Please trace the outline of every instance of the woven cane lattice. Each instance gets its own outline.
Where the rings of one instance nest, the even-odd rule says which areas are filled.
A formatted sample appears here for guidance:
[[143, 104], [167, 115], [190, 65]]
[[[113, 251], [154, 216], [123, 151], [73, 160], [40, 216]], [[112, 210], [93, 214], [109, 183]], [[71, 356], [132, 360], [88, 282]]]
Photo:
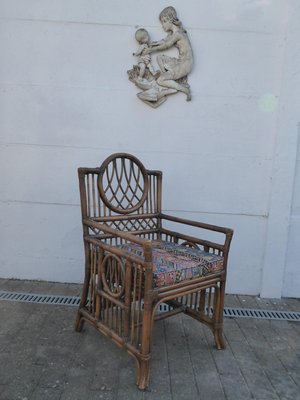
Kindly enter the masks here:
[[98, 179], [98, 188], [103, 201], [109, 208], [118, 213], [127, 214], [137, 210], [142, 206], [146, 198], [148, 189], [148, 178], [146, 170], [140, 161], [131, 155], [127, 154], [121, 154], [117, 157], [114, 155], [106, 159], [100, 168], [100, 173]]
[[117, 229], [124, 231], [139, 231], [151, 229], [156, 229], [157, 227], [157, 220], [150, 218], [145, 219], [141, 220], [136, 219], [130, 220], [112, 221], [111, 226]]

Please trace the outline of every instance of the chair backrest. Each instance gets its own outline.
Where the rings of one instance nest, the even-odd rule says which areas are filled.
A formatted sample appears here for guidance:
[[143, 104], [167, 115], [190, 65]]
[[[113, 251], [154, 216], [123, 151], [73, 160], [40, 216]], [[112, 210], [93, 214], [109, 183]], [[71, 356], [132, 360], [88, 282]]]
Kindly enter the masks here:
[[99, 168], [79, 168], [78, 171], [80, 187], [82, 218], [90, 218], [122, 231], [138, 232], [141, 236], [153, 238], [150, 234], [159, 228], [159, 220], [158, 215], [161, 211], [161, 187], [162, 173], [159, 171], [154, 171], [146, 170], [142, 163], [133, 155], [125, 153], [115, 153], [108, 157]]

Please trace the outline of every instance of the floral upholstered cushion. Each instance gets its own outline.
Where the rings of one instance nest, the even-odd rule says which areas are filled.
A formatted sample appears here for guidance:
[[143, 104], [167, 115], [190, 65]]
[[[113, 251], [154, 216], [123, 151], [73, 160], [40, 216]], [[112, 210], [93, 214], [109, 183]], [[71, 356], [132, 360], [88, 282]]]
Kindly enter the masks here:
[[[200, 249], [188, 247], [174, 243], [162, 241], [152, 241], [152, 250], [154, 269], [153, 273], [154, 279], [154, 286], [158, 288], [170, 285], [188, 279], [204, 276], [213, 273], [220, 272], [223, 268], [224, 261], [223, 257], [200, 250]], [[140, 256], [143, 256], [143, 248], [137, 244], [131, 243], [121, 245], [122, 249]]]

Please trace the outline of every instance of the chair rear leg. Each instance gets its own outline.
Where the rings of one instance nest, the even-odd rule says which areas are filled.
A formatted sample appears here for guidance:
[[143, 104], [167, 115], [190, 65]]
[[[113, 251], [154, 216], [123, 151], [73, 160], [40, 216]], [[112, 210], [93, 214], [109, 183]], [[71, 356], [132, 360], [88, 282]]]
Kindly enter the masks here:
[[224, 289], [225, 285], [224, 282], [220, 282], [218, 285], [214, 286], [214, 292], [212, 292], [212, 288], [202, 289], [197, 297], [196, 295], [197, 300], [195, 304], [190, 307], [186, 307], [184, 311], [186, 314], [203, 323], [207, 325], [212, 331], [217, 349], [225, 349], [225, 342], [223, 336], [223, 319], [224, 299], [225, 293]]
[[76, 317], [75, 325], [75, 329], [77, 332], [81, 332], [83, 328], [84, 322], [85, 322], [81, 315], [80, 314], [79, 310]]
[[85, 279], [83, 289], [81, 295], [81, 299], [79, 308], [77, 312], [75, 324], [75, 329], [77, 332], [81, 332], [83, 328], [85, 320], [84, 322], [84, 320], [81, 313], [81, 308], [82, 308], [86, 305], [88, 294], [89, 286], [90, 274], [86, 274], [89, 275], [85, 277]]
[[83, 318], [82, 319], [81, 308], [82, 308], [86, 305], [87, 301], [90, 282], [90, 277], [91, 273], [90, 262], [89, 248], [87, 244], [85, 244], [85, 259], [86, 257], [85, 266], [85, 275], [83, 287], [81, 295], [81, 299], [79, 308], [77, 312], [75, 324], [75, 329], [77, 332], [81, 332], [83, 328], [84, 322], [85, 322]]

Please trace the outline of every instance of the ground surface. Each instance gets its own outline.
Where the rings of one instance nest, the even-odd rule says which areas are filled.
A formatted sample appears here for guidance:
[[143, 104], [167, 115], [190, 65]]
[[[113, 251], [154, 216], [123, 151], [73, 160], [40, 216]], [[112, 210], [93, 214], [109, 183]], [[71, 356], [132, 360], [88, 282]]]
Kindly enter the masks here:
[[[24, 303], [1, 300], [0, 308], [0, 400], [92, 400], [96, 399], [135, 400], [194, 400], [199, 399], [208, 400], [287, 399], [300, 400], [300, 323], [241, 318], [225, 318], [225, 335], [227, 346], [223, 351], [216, 350], [211, 332], [193, 319], [181, 315], [156, 323], [153, 346], [152, 370], [149, 391], [141, 392], [135, 387], [135, 363], [133, 359], [93, 328], [86, 325], [82, 333], [77, 333], [73, 330], [76, 307]], [[77, 285], [24, 281], [0, 280], [0, 290], [79, 296], [81, 287]], [[226, 296], [226, 307], [240, 307], [300, 311], [300, 300], [284, 299], [280, 301], [262, 300], [254, 296]]]

